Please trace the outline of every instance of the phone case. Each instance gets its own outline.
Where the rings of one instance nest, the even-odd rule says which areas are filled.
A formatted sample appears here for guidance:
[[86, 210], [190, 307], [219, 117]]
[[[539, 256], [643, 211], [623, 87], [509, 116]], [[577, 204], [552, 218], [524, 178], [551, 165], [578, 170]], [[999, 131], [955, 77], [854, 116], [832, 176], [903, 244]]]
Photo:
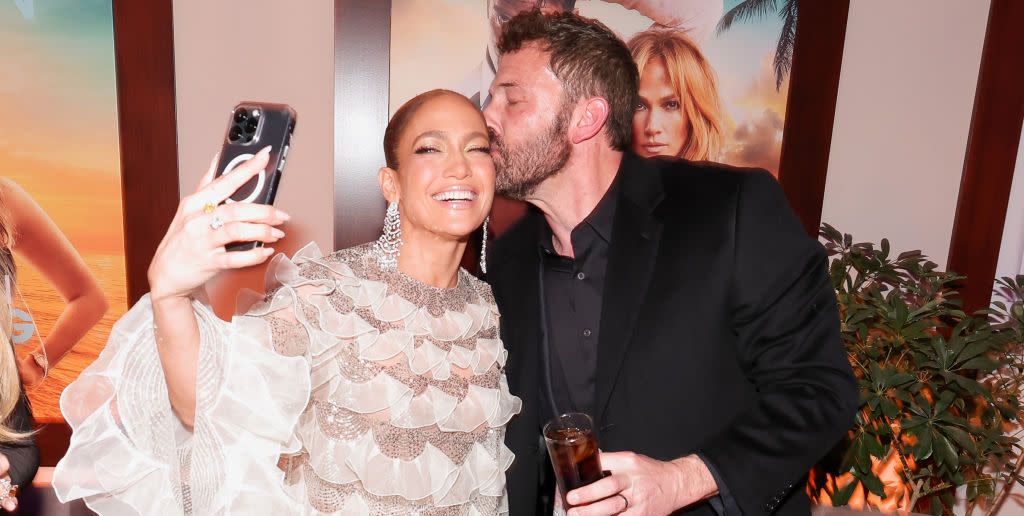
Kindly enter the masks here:
[[[249, 101], [239, 103], [232, 111], [217, 168], [217, 177], [231, 172], [267, 145], [271, 147], [267, 166], [265, 170], [239, 188], [225, 203], [242, 202], [273, 204], [281, 178], [297, 118], [296, 112], [289, 105]], [[226, 246], [228, 251], [248, 250], [263, 244], [260, 242], [237, 242]]]

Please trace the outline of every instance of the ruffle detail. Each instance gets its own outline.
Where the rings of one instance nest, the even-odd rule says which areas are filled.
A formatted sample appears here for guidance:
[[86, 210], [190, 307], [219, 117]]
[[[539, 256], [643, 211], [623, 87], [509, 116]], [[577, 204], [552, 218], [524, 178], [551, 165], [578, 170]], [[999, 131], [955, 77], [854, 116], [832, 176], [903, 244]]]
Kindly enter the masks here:
[[362, 414], [374, 414], [388, 411], [388, 422], [398, 428], [421, 428], [437, 425], [442, 431], [457, 432], [469, 432], [481, 427], [494, 428], [504, 425], [521, 410], [521, 400], [509, 392], [507, 381], [504, 376], [500, 376], [498, 388], [488, 388], [469, 383], [465, 397], [461, 399], [448, 393], [434, 385], [428, 385], [418, 395], [408, 386], [385, 372], [380, 372], [368, 381], [359, 383], [345, 381], [339, 378], [340, 370], [337, 362], [330, 362], [314, 373], [314, 381], [319, 378], [326, 381], [327, 398], [331, 403], [348, 410]]
[[458, 464], [430, 442], [423, 445], [423, 449], [415, 459], [407, 460], [386, 455], [376, 441], [372, 430], [368, 429], [357, 438], [343, 441], [333, 439], [311, 420], [307, 432], [303, 432], [303, 440], [307, 447], [318, 450], [318, 453], [309, 457], [310, 472], [325, 481], [336, 484], [359, 482], [366, 491], [377, 496], [399, 496], [407, 500], [431, 499], [438, 507], [466, 504], [475, 493], [485, 496], [501, 496], [504, 488], [504, 472], [512, 463], [514, 456], [506, 446], [498, 440], [496, 458], [482, 443], [474, 443], [462, 463]]

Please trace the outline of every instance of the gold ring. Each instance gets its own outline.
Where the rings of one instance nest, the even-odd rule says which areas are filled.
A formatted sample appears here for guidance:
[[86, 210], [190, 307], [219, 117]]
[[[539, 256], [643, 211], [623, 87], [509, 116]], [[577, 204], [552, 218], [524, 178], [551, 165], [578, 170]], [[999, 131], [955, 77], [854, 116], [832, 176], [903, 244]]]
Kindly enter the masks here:
[[208, 203], [204, 205], [203, 209], [203, 213], [208, 214], [213, 213], [217, 207], [216, 204], [212, 203]]

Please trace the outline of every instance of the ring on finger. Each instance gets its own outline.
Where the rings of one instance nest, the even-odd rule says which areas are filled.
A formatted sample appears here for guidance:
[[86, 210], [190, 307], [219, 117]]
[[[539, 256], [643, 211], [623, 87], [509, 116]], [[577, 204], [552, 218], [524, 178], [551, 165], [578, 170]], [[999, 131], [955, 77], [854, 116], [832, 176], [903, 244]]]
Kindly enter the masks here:
[[622, 498], [625, 504], [623, 511], [628, 510], [630, 506], [630, 503], [623, 493], [619, 492], [621, 493], [617, 493], [618, 496]]
[[219, 215], [215, 215], [210, 223], [210, 228], [215, 231], [223, 227], [225, 223], [223, 219]]
[[213, 213], [216, 209], [216, 204], [212, 203], [206, 203], [203, 207], [203, 212], [204, 214], [208, 214]]
[[0, 481], [0, 503], [4, 503], [7, 499], [16, 497], [18, 490], [18, 485], [12, 485], [10, 480], [6, 478], [2, 478]]

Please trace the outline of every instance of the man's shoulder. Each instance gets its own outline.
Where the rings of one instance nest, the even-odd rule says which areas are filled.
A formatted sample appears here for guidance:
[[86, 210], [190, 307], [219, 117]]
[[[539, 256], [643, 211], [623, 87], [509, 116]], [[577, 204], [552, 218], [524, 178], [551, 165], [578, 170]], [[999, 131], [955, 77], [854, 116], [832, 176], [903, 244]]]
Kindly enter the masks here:
[[706, 161], [695, 162], [676, 158], [659, 157], [637, 160], [633, 168], [633, 181], [651, 181], [650, 176], [655, 176], [663, 194], [661, 205], [674, 206], [684, 211], [703, 210], [712, 207], [722, 208], [740, 200], [739, 192], [750, 188], [761, 189], [766, 185], [777, 188], [777, 182], [767, 170], [759, 168], [742, 167]]
[[761, 168], [743, 167], [708, 161], [689, 161], [677, 158], [658, 157], [650, 159], [652, 166], [662, 178], [667, 193], [673, 193], [682, 192], [692, 194], [695, 188], [704, 187], [721, 187], [727, 189], [734, 189], [747, 182], [752, 181], [756, 182], [764, 178], [772, 178], [770, 172]]

